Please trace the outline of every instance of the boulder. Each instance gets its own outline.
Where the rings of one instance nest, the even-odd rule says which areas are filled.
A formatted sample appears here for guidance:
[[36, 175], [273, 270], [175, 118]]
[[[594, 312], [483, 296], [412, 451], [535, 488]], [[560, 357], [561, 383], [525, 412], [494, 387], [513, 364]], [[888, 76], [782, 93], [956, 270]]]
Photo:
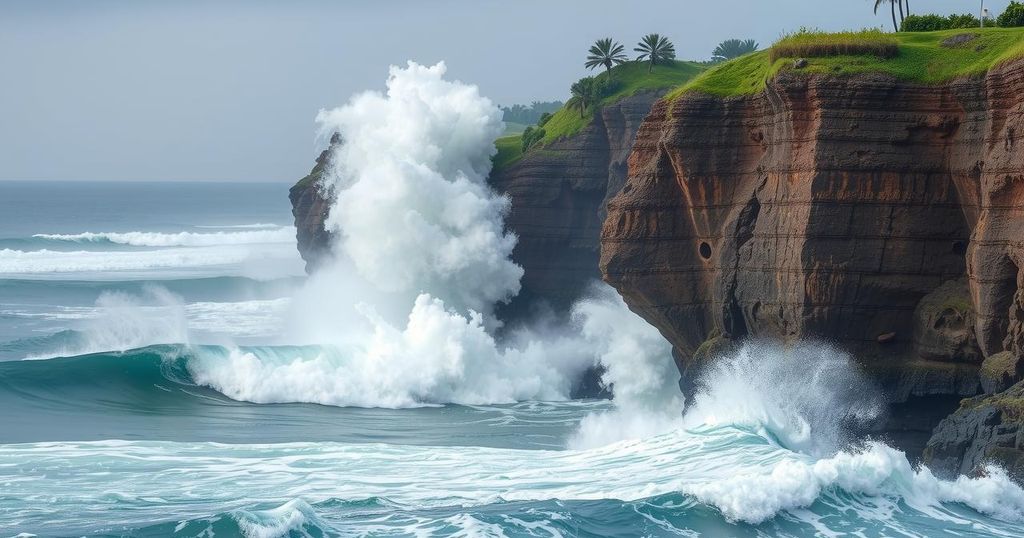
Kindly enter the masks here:
[[987, 394], [992, 394], [1004, 391], [1024, 378], [1024, 357], [1021, 357], [1010, 351], [1004, 351], [986, 358], [982, 364], [979, 375], [982, 389]]
[[915, 349], [921, 358], [932, 360], [959, 362], [978, 362], [983, 358], [975, 334], [975, 325], [976, 319], [966, 278], [946, 282], [921, 299], [914, 312], [914, 333]]

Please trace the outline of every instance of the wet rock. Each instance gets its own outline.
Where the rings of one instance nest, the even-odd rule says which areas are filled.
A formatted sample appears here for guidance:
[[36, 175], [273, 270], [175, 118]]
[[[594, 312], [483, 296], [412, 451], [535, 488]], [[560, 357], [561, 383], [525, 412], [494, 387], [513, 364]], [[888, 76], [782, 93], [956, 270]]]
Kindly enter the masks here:
[[975, 324], [976, 320], [966, 278], [953, 281], [948, 281], [927, 295], [919, 302], [914, 314], [914, 333], [915, 347], [919, 356], [929, 360], [964, 362], [977, 362], [981, 360], [982, 355], [975, 336]]
[[935, 429], [923, 453], [923, 461], [939, 476], [952, 477], [958, 474], [978, 474], [983, 472], [986, 464], [995, 463], [1008, 470], [1015, 479], [1021, 480], [1024, 476], [1024, 429], [1024, 384], [1019, 383], [1003, 392], [964, 400], [958, 410], [941, 422]]
[[980, 382], [983, 390], [987, 395], [1005, 391], [1024, 377], [1024, 357], [1021, 357], [1010, 351], [1005, 351], [991, 356], [985, 359], [981, 366], [980, 375]]

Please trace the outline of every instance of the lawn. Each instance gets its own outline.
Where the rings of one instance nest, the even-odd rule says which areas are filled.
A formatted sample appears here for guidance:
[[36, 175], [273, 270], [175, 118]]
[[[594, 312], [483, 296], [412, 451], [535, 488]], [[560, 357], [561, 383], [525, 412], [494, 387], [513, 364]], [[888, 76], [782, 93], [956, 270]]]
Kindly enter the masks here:
[[[981, 75], [1002, 62], [1024, 55], [1024, 28], [986, 28], [982, 29], [960, 29], [931, 32], [905, 32], [888, 34], [875, 30], [829, 34], [817, 32], [804, 32], [785, 37], [768, 49], [716, 66], [670, 93], [668, 97], [673, 98], [695, 91], [718, 96], [730, 96], [756, 93], [764, 89], [766, 82], [782, 70], [792, 70], [795, 58], [805, 58], [808, 64], [798, 72], [849, 75], [870, 72], [888, 74], [900, 80], [926, 84], [942, 83], [959, 77]], [[958, 42], [954, 38], [960, 35], [973, 36]]]
[[[705, 66], [692, 62], [677, 61], [667, 65], [656, 65], [652, 71], [648, 72], [648, 64], [639, 62], [627, 62], [612, 68], [613, 79], [619, 86], [616, 92], [601, 99], [595, 106], [591, 106], [582, 117], [578, 109], [565, 106], [558, 110], [544, 126], [546, 133], [541, 143], [545, 144], [574, 134], [590, 123], [593, 118], [593, 111], [641, 91], [673, 88], [685, 83], [704, 71]], [[608, 73], [602, 72], [598, 77], [606, 77]]]

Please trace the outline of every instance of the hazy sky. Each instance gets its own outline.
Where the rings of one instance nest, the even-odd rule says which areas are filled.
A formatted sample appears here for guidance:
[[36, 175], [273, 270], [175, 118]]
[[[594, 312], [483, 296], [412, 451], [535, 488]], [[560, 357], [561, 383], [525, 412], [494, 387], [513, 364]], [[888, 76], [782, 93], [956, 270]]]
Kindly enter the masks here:
[[[294, 181], [307, 173], [321, 145], [313, 119], [320, 108], [342, 105], [354, 91], [382, 88], [390, 63], [447, 61], [451, 77], [475, 83], [499, 105], [565, 98], [569, 84], [586, 73], [582, 65], [588, 46], [596, 39], [610, 35], [631, 47], [643, 33], [661, 32], [674, 41], [680, 59], [706, 59], [718, 41], [733, 37], [754, 38], [766, 47], [783, 32], [806, 26], [831, 30], [889, 25], [888, 13], [872, 15], [872, 0], [717, 0], [712, 2], [608, 0], [479, 0], [169, 1], [1, 0], [0, 15], [0, 179], [223, 180]], [[941, 13], [978, 11], [977, 0], [912, 0], [912, 7]], [[1008, 0], [985, 2], [993, 13], [1001, 12]]]

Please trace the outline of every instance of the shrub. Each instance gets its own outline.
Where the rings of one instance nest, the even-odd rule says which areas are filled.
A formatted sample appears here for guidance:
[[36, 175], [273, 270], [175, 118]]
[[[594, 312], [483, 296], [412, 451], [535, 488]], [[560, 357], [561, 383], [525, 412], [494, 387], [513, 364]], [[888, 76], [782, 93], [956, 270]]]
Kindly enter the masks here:
[[950, 29], [959, 29], [976, 28], [980, 27], [980, 21], [977, 16], [970, 14], [965, 14], [959, 15], [953, 14], [948, 17]]
[[781, 58], [820, 57], [855, 55], [873, 55], [883, 58], [892, 58], [898, 55], [899, 49], [897, 40], [879, 30], [867, 30], [829, 34], [818, 30], [802, 29], [798, 32], [784, 37], [774, 44], [771, 49], [771, 61], [773, 62]]
[[542, 113], [537, 122], [537, 126], [540, 127], [544, 126], [552, 117], [552, 113], [548, 112]]
[[542, 140], [546, 133], [544, 129], [539, 127], [535, 128], [531, 126], [525, 129], [521, 136], [521, 147], [523, 152], [525, 152]]
[[1000, 14], [996, 21], [999, 27], [1017, 27], [1024, 26], [1024, 4], [1013, 0], [1002, 14]]
[[952, 15], [945, 17], [934, 14], [927, 14], [923, 15], [908, 15], [901, 25], [900, 30], [906, 32], [917, 32], [934, 31], [952, 29], [975, 28], [980, 26], [980, 22], [978, 18], [972, 14]]
[[905, 18], [900, 26], [900, 31], [909, 32], [916, 32], [933, 31], [949, 29], [950, 20], [944, 17], [934, 14], [927, 14], [923, 15], [910, 15]]

